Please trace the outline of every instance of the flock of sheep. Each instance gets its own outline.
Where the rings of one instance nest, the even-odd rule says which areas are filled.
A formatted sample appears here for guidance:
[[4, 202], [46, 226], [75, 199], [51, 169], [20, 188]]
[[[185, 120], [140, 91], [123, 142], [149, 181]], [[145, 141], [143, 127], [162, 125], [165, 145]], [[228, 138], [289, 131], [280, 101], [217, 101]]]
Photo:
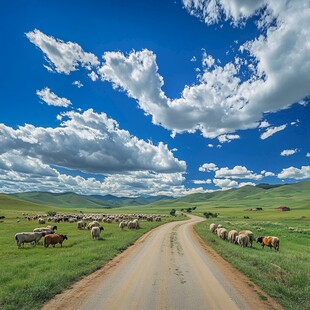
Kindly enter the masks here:
[[[104, 231], [104, 227], [100, 225], [102, 222], [107, 223], [116, 222], [121, 230], [123, 230], [127, 227], [129, 229], [140, 229], [140, 220], [153, 221], [161, 221], [161, 216], [157, 215], [130, 214], [106, 215], [101, 214], [91, 215], [59, 215], [52, 217], [45, 218], [42, 216], [37, 216], [33, 217], [25, 216], [28, 221], [37, 220], [40, 225], [44, 224], [48, 221], [57, 223], [62, 222], [76, 223], [77, 229], [81, 230], [86, 228], [90, 231], [92, 240], [98, 240], [102, 231]], [[54, 248], [57, 243], [62, 247], [63, 240], [68, 240], [67, 235], [55, 233], [57, 229], [56, 224], [47, 226], [36, 228], [31, 232], [25, 232], [17, 233], [15, 236], [16, 243], [18, 248], [24, 247], [24, 243], [31, 243], [36, 246], [42, 238], [44, 238], [43, 245], [47, 248], [51, 244]]]
[[[216, 234], [220, 238], [228, 241], [232, 243], [240, 245], [242, 248], [250, 246], [252, 247], [254, 239], [254, 235], [252, 231], [248, 230], [242, 230], [238, 232], [237, 230], [229, 230], [229, 231], [220, 224], [218, 225], [211, 223], [210, 226], [210, 232]], [[278, 237], [272, 236], [260, 236], [256, 238], [256, 243], [260, 243], [262, 247], [267, 246], [271, 249], [274, 248], [276, 252], [279, 251], [279, 244], [280, 242]]]

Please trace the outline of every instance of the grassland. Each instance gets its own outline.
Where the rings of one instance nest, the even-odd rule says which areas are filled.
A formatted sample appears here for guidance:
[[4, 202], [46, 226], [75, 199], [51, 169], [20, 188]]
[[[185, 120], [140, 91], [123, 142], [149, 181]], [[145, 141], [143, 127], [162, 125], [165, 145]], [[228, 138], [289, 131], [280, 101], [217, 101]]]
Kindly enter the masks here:
[[[34, 204], [25, 204], [18, 200], [2, 199], [2, 204], [0, 204], [0, 213], [5, 216], [5, 220], [0, 222], [0, 245], [1, 249], [0, 256], [0, 309], [5, 310], [21, 309], [28, 310], [39, 308], [44, 302], [71, 285], [82, 277], [98, 269], [129, 246], [144, 233], [161, 224], [171, 220], [180, 220], [185, 218], [184, 216], [163, 218], [162, 223], [141, 221], [141, 229], [120, 231], [117, 223], [108, 224], [102, 223], [105, 228], [99, 241], [92, 240], [88, 230], [77, 230], [75, 223], [62, 222], [57, 224], [59, 233], [67, 234], [69, 239], [64, 242], [62, 249], [57, 244], [55, 248], [44, 248], [41, 240], [39, 245], [35, 247], [27, 243], [23, 249], [17, 249], [14, 236], [17, 232], [30, 231], [39, 226], [36, 221], [28, 221], [22, 216], [25, 211], [28, 215], [43, 214], [51, 209]], [[58, 213], [69, 213], [66, 209], [58, 209]], [[87, 210], [91, 212], [98, 213], [98, 210]]]
[[[282, 186], [270, 189], [248, 187], [215, 194], [201, 194], [191, 195], [175, 201], [159, 201], [149, 205], [136, 207], [132, 206], [115, 209], [99, 209], [78, 208], [74, 205], [70, 208], [57, 208], [24, 201], [16, 198], [0, 194], [0, 215], [7, 217], [0, 224], [0, 288], [0, 309], [8, 310], [19, 309], [37, 309], [43, 302], [71, 285], [75, 281], [99, 268], [131, 244], [141, 235], [159, 224], [143, 222], [140, 230], [120, 232], [116, 224], [106, 224], [101, 241], [91, 241], [89, 230], [79, 231], [74, 224], [59, 223], [59, 233], [67, 233], [70, 239], [65, 242], [63, 248], [43, 248], [42, 243], [36, 247], [27, 244], [23, 250], [17, 250], [14, 238], [15, 232], [30, 231], [39, 224], [24, 220], [22, 213], [26, 212], [32, 215], [54, 211], [58, 213], [79, 212], [99, 213], [136, 213], [167, 214], [173, 208], [179, 211], [193, 208], [192, 214], [200, 216], [205, 212], [218, 213], [218, 217], [209, 219], [205, 222], [198, 224], [195, 229], [205, 242], [212, 247], [233, 265], [244, 273], [255, 283], [287, 309], [296, 310], [310, 310], [310, 181], [290, 186]], [[223, 224], [227, 229], [251, 229], [255, 235], [277, 235], [280, 239], [280, 252], [276, 253], [266, 248], [262, 250], [260, 244], [254, 244], [252, 248], [243, 249], [220, 239], [208, 231], [210, 222]], [[280, 212], [275, 209], [280, 205], [287, 205], [292, 211]], [[252, 211], [248, 209], [261, 207], [264, 211]], [[183, 219], [183, 216], [172, 219]]]

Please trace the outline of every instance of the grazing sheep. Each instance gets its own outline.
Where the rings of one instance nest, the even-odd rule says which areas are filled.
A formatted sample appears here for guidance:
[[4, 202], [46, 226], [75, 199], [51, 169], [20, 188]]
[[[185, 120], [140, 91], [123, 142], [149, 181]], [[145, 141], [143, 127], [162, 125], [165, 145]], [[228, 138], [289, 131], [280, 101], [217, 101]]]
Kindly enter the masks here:
[[215, 233], [216, 228], [217, 228], [216, 224], [212, 223], [210, 224], [210, 228], [209, 228], [211, 233]]
[[221, 235], [221, 230], [224, 228], [222, 227], [217, 227], [215, 230], [215, 232], [219, 238]]
[[119, 224], [119, 228], [122, 230], [127, 226], [127, 222], [125, 221], [121, 221]]
[[45, 224], [45, 220], [42, 218], [38, 218], [38, 223], [41, 224]]
[[228, 233], [226, 229], [225, 228], [221, 228], [220, 230], [220, 234], [219, 237], [224, 240], [227, 240], [227, 235]]
[[105, 230], [104, 229], [101, 225], [100, 227], [95, 226], [93, 227], [92, 227], [91, 231], [91, 235], [93, 240], [98, 240], [100, 236], [101, 231]]
[[264, 236], [259, 236], [261, 237], [257, 237], [256, 242], [257, 243], [261, 243], [263, 249], [265, 245], [269, 247], [270, 247], [270, 249], [274, 248], [276, 250], [274, 251], [279, 251], [279, 242], [280, 242], [278, 237], [268, 236], [262, 237]]
[[55, 225], [50, 225], [46, 226], [46, 228], [52, 230], [53, 231], [57, 230], [57, 226]]
[[129, 230], [130, 229], [137, 229], [137, 225], [138, 223], [134, 221], [129, 221], [127, 226]]
[[248, 235], [249, 239], [249, 243], [251, 247], [252, 247], [252, 246], [254, 239], [254, 235], [252, 231], [248, 230], [243, 230], [239, 232], [239, 236], [240, 234], [244, 234]]
[[138, 220], [139, 219], [134, 219], [133, 222], [136, 223], [136, 229], [139, 229], [140, 228], [140, 224]]
[[64, 240], [68, 240], [68, 239], [67, 235], [61, 234], [49, 234], [44, 237], [44, 247], [47, 248], [51, 243], [55, 248], [55, 245], [59, 243], [61, 246], [62, 248], [62, 242], [63, 244]]
[[243, 246], [243, 248], [248, 246], [250, 241], [249, 236], [246, 234], [242, 234], [238, 233], [240, 234], [237, 237], [237, 242], [242, 248]]
[[232, 243], [236, 243], [236, 239], [238, 235], [238, 232], [235, 230], [230, 230], [228, 233], [228, 240]]
[[93, 221], [89, 223], [87, 227], [90, 231], [93, 227], [100, 227], [100, 223], [97, 221]]
[[34, 242], [34, 245], [38, 244], [39, 240], [44, 236], [45, 236], [45, 232], [23, 232], [21, 233], [17, 233], [15, 236], [15, 238], [18, 248], [21, 248], [21, 246], [24, 246], [24, 243], [29, 243]]
[[78, 221], [77, 224], [77, 229], [84, 229], [86, 226], [86, 221], [85, 223], [82, 219], [81, 221]]
[[45, 227], [40, 227], [42, 228], [37, 228], [33, 229], [33, 232], [45, 232], [45, 234], [54, 234], [54, 231], [50, 229]]

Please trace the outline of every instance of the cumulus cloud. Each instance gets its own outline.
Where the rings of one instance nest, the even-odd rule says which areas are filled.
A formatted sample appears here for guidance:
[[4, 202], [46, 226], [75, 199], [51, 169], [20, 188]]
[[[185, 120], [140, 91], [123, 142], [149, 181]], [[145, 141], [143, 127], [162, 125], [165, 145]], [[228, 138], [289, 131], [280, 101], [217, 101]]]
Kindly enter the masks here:
[[[274, 112], [290, 107], [294, 103], [303, 101], [310, 93], [310, 64], [308, 57], [310, 50], [310, 30], [308, 23], [310, 16], [310, 4], [304, 1], [284, 1], [278, 2], [262, 0], [257, 1], [221, 0], [183, 0], [184, 6], [191, 14], [201, 17], [208, 25], [222, 21], [231, 21], [235, 26], [243, 25], [247, 19], [257, 14], [257, 26], [261, 34], [256, 38], [242, 44], [233, 61], [222, 65], [214, 60], [213, 56], [203, 50], [203, 65], [196, 84], [184, 87], [180, 98], [172, 99], [166, 96], [163, 90], [164, 78], [160, 75], [155, 53], [146, 49], [139, 51], [132, 51], [126, 55], [120, 52], [104, 52], [103, 62], [100, 66], [97, 57], [90, 53], [85, 53], [80, 46], [75, 43], [62, 41], [46, 35], [37, 30], [27, 33], [28, 39], [42, 50], [57, 72], [69, 73], [81, 65], [93, 71], [88, 75], [94, 81], [98, 79], [111, 82], [114, 88], [125, 92], [129, 97], [134, 98], [146, 115], [150, 115], [154, 124], [159, 125], [172, 132], [172, 137], [181, 133], [192, 133], [200, 131], [207, 139], [234, 133], [239, 130], [267, 127], [267, 122], [262, 120], [265, 113]], [[262, 140], [269, 137], [283, 127], [273, 127], [261, 135]]]
[[306, 155], [306, 157], [310, 157], [310, 153], [308, 152]]
[[[103, 57], [104, 61], [99, 73], [102, 80], [111, 82], [114, 88], [118, 88], [126, 92], [128, 96], [137, 100], [140, 108], [144, 110], [146, 114], [151, 115], [153, 123], [172, 131], [173, 135], [185, 132], [191, 133], [200, 131], [204, 137], [212, 138], [244, 129], [257, 128], [265, 112], [273, 112], [286, 108], [310, 94], [310, 78], [307, 73], [310, 69], [310, 64], [307, 60], [310, 50], [308, 21], [310, 17], [309, 5], [301, 1], [295, 2], [291, 1], [278, 3], [263, 1], [248, 2], [244, 1], [184, 1], [185, 6], [191, 13], [198, 10], [206, 13], [207, 23], [218, 22], [223, 14], [226, 20], [231, 20], [237, 25], [239, 21], [243, 21], [260, 11], [258, 26], [267, 28], [259, 37], [242, 45], [240, 49], [246, 58], [250, 57], [251, 61], [249, 65], [251, 74], [248, 80], [240, 79], [240, 66], [246, 61], [230, 62], [223, 66], [215, 65], [213, 57], [206, 55], [204, 70], [199, 76], [199, 84], [185, 87], [180, 98], [172, 100], [166, 96], [162, 90], [164, 79], [159, 73], [155, 55], [151, 51], [145, 50], [139, 52], [133, 51], [126, 55], [119, 52], [106, 52]], [[267, 133], [262, 135], [263, 139], [271, 132], [271, 128]]]
[[47, 104], [51, 106], [66, 107], [67, 107], [72, 104], [71, 101], [65, 98], [58, 97], [55, 93], [54, 93], [47, 87], [45, 87], [45, 88], [41, 90], [37, 90], [36, 93], [41, 100]]
[[276, 175], [272, 172], [266, 171], [267, 170], [262, 170], [261, 173], [263, 175], [266, 177], [269, 177], [274, 176]]
[[203, 165], [199, 167], [199, 171], [204, 172], [208, 172], [215, 171], [219, 169], [214, 163], [207, 163], [203, 164]]
[[136, 171], [125, 173], [101, 175], [99, 178], [98, 175], [85, 178], [79, 175], [75, 176], [68, 174], [61, 173], [54, 168], [42, 163], [40, 159], [30, 157], [30, 156], [25, 157], [19, 152], [13, 151], [0, 155], [0, 175], [1, 190], [6, 193], [17, 192], [34, 191], [32, 190], [57, 192], [72, 191], [81, 194], [112, 194], [118, 196], [135, 196], [143, 194], [148, 195], [158, 195], [163, 194], [177, 197], [187, 193], [187, 189], [183, 186], [184, 180], [182, 173], [159, 173], [148, 171]]
[[238, 182], [234, 180], [226, 179], [213, 179], [213, 184], [214, 182], [215, 186], [219, 187], [224, 190], [236, 187], [238, 186]]
[[268, 138], [275, 134], [276, 133], [285, 129], [288, 126], [286, 124], [279, 126], [275, 127], [271, 127], [267, 129], [266, 130], [265, 132], [261, 134], [260, 138], [263, 140]]
[[0, 133], [2, 137], [0, 144], [1, 153], [4, 153], [14, 149], [19, 152], [24, 156], [28, 156], [39, 159], [45, 164], [58, 166], [82, 171], [92, 173], [105, 173], [146, 170], [154, 171], [158, 173], [167, 173], [184, 172], [186, 168], [186, 163], [175, 158], [173, 154], [164, 143], [160, 142], [157, 146], [131, 135], [128, 131], [120, 129], [118, 124], [115, 120], [109, 119], [105, 113], [99, 114], [90, 109], [81, 114], [73, 111], [62, 113], [59, 118], [62, 120], [61, 126], [56, 128], [46, 128], [38, 127], [28, 124], [24, 126], [19, 126], [17, 130], [0, 123]]
[[279, 154], [282, 156], [290, 156], [298, 152], [298, 149], [286, 149], [288, 150], [284, 150]]
[[262, 175], [254, 173], [243, 166], [235, 166], [235, 167], [231, 169], [227, 168], [229, 167], [221, 168], [215, 171], [215, 178], [220, 179], [247, 179], [260, 180], [262, 177]]
[[76, 71], [79, 65], [89, 70], [93, 67], [97, 67], [100, 63], [98, 59], [94, 54], [85, 52], [77, 43], [70, 42], [65, 42], [61, 40], [55, 38], [51, 36], [48, 36], [37, 29], [26, 33], [26, 37], [35, 45], [42, 50], [49, 64], [49, 68], [59, 73], [69, 74], [72, 71]]
[[284, 169], [278, 174], [278, 178], [283, 179], [291, 178], [293, 179], [297, 179], [297, 180], [310, 178], [310, 166], [302, 166], [301, 168], [291, 167]]

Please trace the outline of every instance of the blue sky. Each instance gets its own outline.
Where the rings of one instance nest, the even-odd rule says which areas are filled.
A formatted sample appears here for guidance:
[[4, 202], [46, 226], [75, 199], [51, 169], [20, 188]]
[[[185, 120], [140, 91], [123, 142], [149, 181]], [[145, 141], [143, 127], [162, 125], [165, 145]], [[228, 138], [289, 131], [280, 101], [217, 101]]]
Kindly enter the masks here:
[[0, 122], [0, 186], [2, 193], [38, 190], [55, 192], [72, 191], [82, 194], [111, 194], [119, 196], [154, 195], [162, 194], [179, 196], [191, 193], [236, 188], [249, 184], [267, 183], [276, 184], [310, 180], [310, 107], [309, 103], [310, 87], [310, 5], [308, 1], [290, 1], [184, 0], [180, 1], [53, 1], [15, 1], [1, 4], [1, 50], [2, 68], [0, 96], [1, 107]]

